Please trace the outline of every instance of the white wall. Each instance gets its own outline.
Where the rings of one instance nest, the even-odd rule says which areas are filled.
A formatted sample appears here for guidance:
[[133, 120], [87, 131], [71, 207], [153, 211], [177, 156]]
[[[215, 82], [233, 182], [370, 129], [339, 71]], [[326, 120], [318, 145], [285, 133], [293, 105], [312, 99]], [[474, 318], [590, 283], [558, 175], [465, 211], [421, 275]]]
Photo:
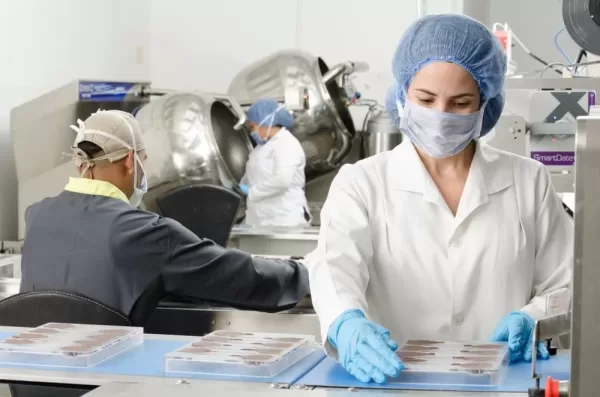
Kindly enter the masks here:
[[[465, 14], [479, 20], [491, 28], [493, 22], [507, 23], [528, 48], [532, 52], [548, 62], [558, 62], [565, 63], [566, 61], [556, 48], [554, 44], [554, 36], [564, 25], [562, 17], [562, 0], [463, 0]], [[518, 45], [513, 50], [513, 55], [518, 65], [517, 72], [533, 71], [543, 69], [542, 65], [527, 55]], [[559, 44], [573, 61], [579, 50], [566, 31], [559, 36]]]
[[[391, 57], [396, 45], [405, 29], [416, 17], [416, 1], [362, 0], [250, 0], [151, 0], [150, 37], [153, 83], [155, 87], [179, 89], [197, 89], [210, 92], [226, 92], [232, 79], [239, 70], [248, 63], [283, 48], [299, 48], [321, 57], [330, 65], [347, 60], [369, 61], [371, 70], [357, 79], [356, 83], [363, 96], [383, 99], [386, 89], [391, 83]], [[428, 12], [433, 13], [459, 11], [456, 0], [429, 0]]]
[[[123, 79], [150, 79], [149, 61], [143, 57], [144, 49], [148, 47], [148, 31], [149, 11], [146, 0], [20, 0], [16, 1], [0, 0], [0, 55], [2, 59], [2, 72], [0, 76], [0, 240], [16, 238], [17, 230], [17, 188], [12, 150], [10, 145], [9, 114], [11, 108], [76, 78]], [[47, 137], [40, 130], [40, 146]]]

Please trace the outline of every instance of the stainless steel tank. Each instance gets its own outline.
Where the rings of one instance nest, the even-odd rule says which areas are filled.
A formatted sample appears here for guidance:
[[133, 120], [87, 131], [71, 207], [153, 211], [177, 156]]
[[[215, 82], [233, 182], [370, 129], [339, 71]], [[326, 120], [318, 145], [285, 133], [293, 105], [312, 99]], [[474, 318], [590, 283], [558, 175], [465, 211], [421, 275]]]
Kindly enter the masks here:
[[246, 115], [236, 102], [223, 95], [195, 93], [170, 93], [153, 100], [138, 111], [136, 117], [141, 126], [148, 155], [145, 165], [149, 188], [149, 192], [144, 198], [144, 203], [149, 210], [156, 210], [155, 203], [157, 197], [178, 186], [194, 183], [218, 184], [230, 188], [241, 181], [252, 145], [244, 125]]
[[228, 90], [229, 95], [243, 106], [248, 105], [261, 98], [269, 98], [277, 100], [293, 113], [295, 121], [292, 133], [300, 140], [306, 154], [306, 176], [309, 181], [340, 166], [352, 149], [352, 142], [356, 132], [348, 107], [356, 94], [349, 83], [348, 76], [355, 72], [366, 70], [366, 65], [353, 62], [347, 62], [337, 65], [330, 69], [323, 59], [299, 50], [283, 50], [275, 53], [245, 67], [233, 80]]
[[363, 132], [363, 142], [361, 154], [361, 158], [365, 158], [394, 148], [402, 142], [402, 134], [392, 119], [387, 111], [380, 109], [375, 111], [374, 115], [368, 119], [366, 131]]

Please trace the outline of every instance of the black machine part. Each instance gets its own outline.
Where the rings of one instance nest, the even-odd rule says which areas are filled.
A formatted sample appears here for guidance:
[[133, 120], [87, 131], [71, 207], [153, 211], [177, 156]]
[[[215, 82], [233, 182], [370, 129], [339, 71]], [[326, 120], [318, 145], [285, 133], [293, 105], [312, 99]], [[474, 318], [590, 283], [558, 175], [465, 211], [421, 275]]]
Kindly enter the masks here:
[[563, 0], [563, 18], [565, 26], [569, 34], [575, 42], [583, 50], [596, 55], [600, 55], [600, 0]]

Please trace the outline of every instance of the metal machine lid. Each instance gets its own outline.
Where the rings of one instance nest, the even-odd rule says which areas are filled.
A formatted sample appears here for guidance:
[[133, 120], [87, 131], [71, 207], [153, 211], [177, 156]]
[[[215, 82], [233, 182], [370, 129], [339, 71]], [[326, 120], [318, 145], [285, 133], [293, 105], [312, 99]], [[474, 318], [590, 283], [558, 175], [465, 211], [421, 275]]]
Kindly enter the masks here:
[[213, 102], [210, 112], [215, 141], [219, 151], [226, 166], [234, 180], [238, 182], [242, 179], [251, 147], [248, 144], [248, 133], [245, 127], [237, 132], [233, 127], [238, 120], [236, 116], [226, 105], [221, 102]]

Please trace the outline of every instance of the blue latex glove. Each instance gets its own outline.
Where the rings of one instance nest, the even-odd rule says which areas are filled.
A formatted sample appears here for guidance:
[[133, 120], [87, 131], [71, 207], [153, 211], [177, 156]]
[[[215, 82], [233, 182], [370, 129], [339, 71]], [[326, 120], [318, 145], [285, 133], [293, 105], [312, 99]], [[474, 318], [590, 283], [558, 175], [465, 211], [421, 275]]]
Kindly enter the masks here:
[[346, 370], [360, 381], [367, 383], [373, 381], [380, 383], [384, 383], [387, 377], [396, 377], [405, 366], [395, 352], [399, 346], [391, 339], [389, 331], [383, 327], [368, 320], [360, 310], [351, 310], [345, 312], [333, 322], [328, 333], [328, 341], [338, 350], [338, 361]]
[[[535, 325], [535, 321], [528, 314], [521, 312], [514, 312], [505, 316], [495, 330], [490, 341], [499, 342], [508, 342], [510, 353], [510, 362], [513, 363], [521, 361], [531, 362], [533, 353], [533, 333]], [[539, 342], [536, 349], [538, 358], [545, 360], [550, 358], [549, 352], [544, 342]]]
[[246, 196], [248, 195], [249, 191], [249, 186], [245, 184], [240, 184], [239, 187], [240, 191]]

